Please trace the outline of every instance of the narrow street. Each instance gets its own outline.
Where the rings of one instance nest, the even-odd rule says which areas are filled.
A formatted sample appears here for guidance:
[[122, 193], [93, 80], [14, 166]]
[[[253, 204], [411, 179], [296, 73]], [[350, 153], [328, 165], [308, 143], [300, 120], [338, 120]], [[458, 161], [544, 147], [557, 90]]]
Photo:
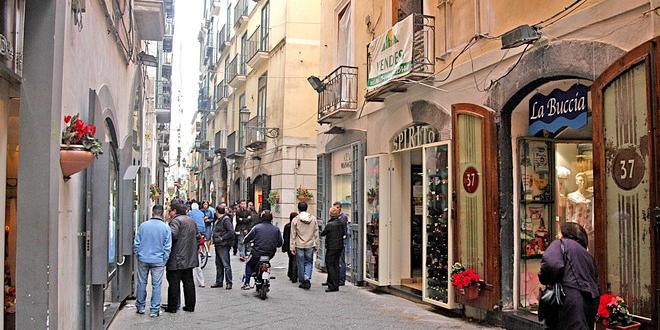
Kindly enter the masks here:
[[[286, 276], [286, 256], [279, 252], [273, 262], [273, 273], [275, 277], [267, 300], [263, 301], [256, 297], [254, 290], [246, 291], [240, 290], [240, 278], [244, 271], [244, 264], [236, 257], [232, 256], [232, 263], [235, 288], [230, 291], [218, 288], [214, 289], [209, 288], [215, 275], [215, 267], [213, 256], [204, 270], [206, 288], [197, 288], [197, 305], [194, 314], [181, 311], [175, 314], [163, 313], [157, 318], [150, 318], [148, 314], [140, 315], [135, 312], [134, 300], [129, 300], [113, 321], [109, 329], [114, 330], [139, 329], [295, 329], [486, 329], [490, 327], [468, 322], [459, 318], [452, 318], [433, 312], [433, 308], [422, 304], [418, 304], [392, 295], [375, 293], [367, 289], [348, 284], [337, 293], [325, 293], [321, 284], [327, 276], [315, 269], [311, 290], [305, 291], [290, 283]], [[163, 278], [162, 295], [162, 302], [166, 304], [167, 281]], [[148, 306], [151, 295], [149, 287], [147, 302]]]

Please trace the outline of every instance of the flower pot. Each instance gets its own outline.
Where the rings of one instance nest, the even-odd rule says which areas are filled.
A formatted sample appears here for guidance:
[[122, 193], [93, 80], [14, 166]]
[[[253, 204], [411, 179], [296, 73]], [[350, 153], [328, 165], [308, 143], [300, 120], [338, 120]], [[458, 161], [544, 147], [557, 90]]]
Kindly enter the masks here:
[[463, 294], [465, 299], [469, 301], [477, 299], [479, 296], [479, 292], [480, 290], [478, 285], [473, 285], [464, 288], [462, 294]]
[[307, 202], [309, 199], [306, 197], [302, 195], [298, 195], [300, 196], [297, 196], [298, 201], [301, 202]]
[[612, 329], [619, 330], [626, 330], [637, 329], [641, 327], [641, 324], [638, 322], [632, 322], [631, 324], [626, 326], [618, 325], [613, 327]]
[[88, 168], [94, 159], [94, 154], [88, 151], [81, 145], [61, 145], [60, 152], [60, 164], [64, 180], [68, 181], [72, 175]]

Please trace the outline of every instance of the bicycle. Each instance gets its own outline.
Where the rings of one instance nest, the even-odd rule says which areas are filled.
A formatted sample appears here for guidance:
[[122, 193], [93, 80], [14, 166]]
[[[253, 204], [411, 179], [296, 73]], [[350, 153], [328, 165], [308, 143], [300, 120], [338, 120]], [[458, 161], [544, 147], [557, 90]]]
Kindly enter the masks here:
[[204, 269], [207, 264], [210, 257], [209, 251], [208, 250], [205, 244], [205, 240], [204, 236], [199, 237], [198, 253], [199, 261], [199, 265], [201, 269]]

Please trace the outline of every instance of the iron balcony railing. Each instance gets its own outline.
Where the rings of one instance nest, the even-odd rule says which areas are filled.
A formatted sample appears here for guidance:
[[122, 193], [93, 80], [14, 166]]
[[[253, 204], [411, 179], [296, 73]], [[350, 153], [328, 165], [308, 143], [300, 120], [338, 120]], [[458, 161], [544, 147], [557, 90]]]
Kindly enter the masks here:
[[215, 133], [214, 140], [214, 152], [216, 155], [219, 154], [226, 152], [227, 144], [227, 138], [225, 130], [219, 130], [219, 131]]
[[215, 103], [217, 104], [228, 98], [228, 85], [223, 81], [222, 81], [217, 85], [215, 87]]
[[248, 121], [246, 128], [247, 128], [246, 141], [245, 147], [249, 150], [253, 151], [261, 149], [265, 146], [266, 142], [266, 133], [265, 120], [258, 116], [256, 116]]
[[246, 64], [245, 66], [245, 61], [241, 60], [243, 59], [242, 54], [236, 54], [232, 60], [230, 62], [227, 69], [228, 69], [228, 73], [227, 77], [229, 82], [231, 83], [237, 76], [245, 76], [245, 71]]
[[171, 109], [171, 81], [164, 79], [162, 79], [156, 82], [156, 96], [155, 109]]
[[210, 111], [211, 105], [210, 99], [205, 90], [204, 89], [200, 89], [198, 97], [198, 111], [201, 112], [206, 112]]
[[358, 103], [357, 99], [358, 73], [358, 68], [350, 66], [340, 66], [323, 79], [324, 90], [319, 93], [318, 106], [318, 121], [321, 123], [332, 123], [334, 119], [342, 119], [345, 115], [357, 112]]
[[226, 46], [225, 43], [227, 40], [227, 36], [226, 29], [228, 28], [224, 24], [218, 33], [218, 52], [222, 53]]
[[173, 36], [174, 34], [174, 19], [172, 18], [166, 18], [165, 21], [165, 36]]
[[261, 32], [261, 27], [257, 25], [257, 27], [250, 37], [249, 37], [247, 41], [247, 45], [246, 58], [248, 62], [252, 61], [255, 55], [256, 55], [260, 52], [267, 52], [267, 44], [266, 40], [261, 37], [262, 33]]
[[227, 136], [227, 144], [226, 148], [227, 158], [233, 159], [240, 158], [244, 156], [244, 149], [242, 143], [240, 143], [239, 135], [239, 131], [235, 131]]
[[[413, 21], [412, 59], [411, 72], [400, 78], [389, 82], [382, 86], [367, 91], [367, 98], [377, 96], [400, 88], [411, 80], [418, 80], [426, 78], [433, 74], [435, 69], [435, 17], [419, 14], [411, 14]], [[367, 80], [370, 75], [370, 69], [374, 54], [371, 53], [367, 44]]]
[[235, 26], [239, 24], [240, 23], [243, 16], [248, 16], [248, 6], [246, 0], [239, 0], [236, 5], [234, 9], [234, 24]]

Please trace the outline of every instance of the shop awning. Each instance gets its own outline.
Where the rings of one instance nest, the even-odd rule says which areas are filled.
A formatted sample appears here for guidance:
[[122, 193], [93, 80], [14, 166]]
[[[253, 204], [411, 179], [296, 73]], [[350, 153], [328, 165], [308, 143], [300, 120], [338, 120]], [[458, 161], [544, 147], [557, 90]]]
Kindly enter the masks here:
[[139, 171], [140, 167], [139, 165], [130, 165], [126, 170], [124, 175], [123, 180], [135, 180]]

